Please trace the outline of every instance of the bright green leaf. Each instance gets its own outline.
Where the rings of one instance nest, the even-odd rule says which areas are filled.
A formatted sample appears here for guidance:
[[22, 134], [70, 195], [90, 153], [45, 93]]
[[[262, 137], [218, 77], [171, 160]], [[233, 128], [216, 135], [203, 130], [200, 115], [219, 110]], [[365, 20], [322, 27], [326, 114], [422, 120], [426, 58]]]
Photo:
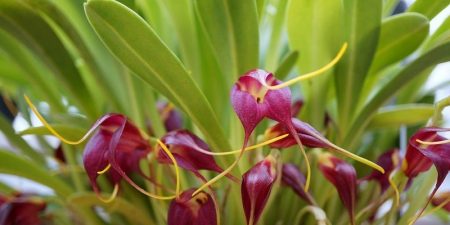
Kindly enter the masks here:
[[411, 12], [415, 12], [423, 14], [431, 20], [432, 19], [440, 12], [445, 8], [449, 6], [450, 2], [450, 0], [417, 0], [409, 7], [408, 11]]
[[434, 111], [434, 106], [429, 104], [407, 104], [405, 105], [401, 105], [391, 106], [384, 108], [380, 109], [376, 115], [375, 114], [368, 126], [370, 128], [397, 128], [403, 125], [414, 125], [425, 122], [433, 115]]
[[371, 67], [371, 73], [374, 73], [398, 61], [403, 59], [416, 50], [428, 35], [429, 25], [428, 19], [422, 15], [417, 13], [404, 13], [397, 16], [390, 17], [383, 22], [381, 28], [380, 38], [376, 52], [376, 54]]
[[105, 0], [91, 0], [85, 6], [86, 14], [92, 26], [105, 44], [119, 60], [142, 79], [168, 98], [176, 105], [186, 112], [186, 113], [199, 128], [212, 144], [215, 149], [225, 149], [229, 146], [218, 121], [210, 105], [204, 96], [178, 59], [161, 41], [148, 24], [134, 12], [117, 2]]
[[0, 149], [0, 173], [10, 174], [26, 178], [42, 184], [47, 186], [52, 189], [59, 195], [63, 197], [70, 195], [73, 191], [69, 186], [57, 177], [50, 175], [49, 171], [31, 161], [24, 159], [13, 153], [3, 149]]

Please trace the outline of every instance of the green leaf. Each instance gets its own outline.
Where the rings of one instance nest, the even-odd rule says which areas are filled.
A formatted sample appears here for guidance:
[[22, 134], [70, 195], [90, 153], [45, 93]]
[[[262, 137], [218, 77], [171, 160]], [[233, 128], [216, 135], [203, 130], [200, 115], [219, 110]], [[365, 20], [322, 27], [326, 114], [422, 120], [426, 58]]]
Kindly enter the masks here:
[[425, 15], [430, 20], [432, 19], [440, 12], [450, 4], [450, 0], [417, 0], [409, 7], [408, 11], [411, 12], [416, 12]]
[[[78, 139], [83, 136], [86, 132], [87, 129], [86, 129], [65, 124], [51, 124], [52, 127], [62, 136], [70, 140], [74, 140]], [[19, 132], [18, 131], [18, 135], [54, 135], [44, 126], [40, 126], [36, 127], [31, 127], [26, 129]]]
[[420, 14], [416, 13], [404, 13], [397, 16], [390, 17], [382, 22], [380, 37], [375, 57], [374, 57], [371, 68], [371, 73], [374, 73], [398, 61], [403, 59], [416, 50], [425, 39], [427, 37], [429, 29], [429, 22], [427, 18]]
[[16, 1], [0, 1], [0, 27], [13, 35], [31, 50], [32, 50], [36, 57], [40, 58], [48, 67], [53, 72], [57, 79], [74, 99], [82, 109], [89, 115], [94, 115], [96, 114], [88, 103], [90, 98], [87, 89], [80, 76], [72, 58], [68, 51], [55, 33], [45, 21], [31, 9]]
[[409, 64], [405, 67], [383, 86], [377, 92], [366, 104], [353, 122], [350, 131], [344, 141], [347, 146], [355, 144], [354, 141], [358, 140], [358, 139], [378, 109], [380, 107], [394, 95], [423, 72], [429, 68], [440, 63], [450, 61], [450, 42], [447, 42], [425, 53]]
[[[300, 73], [307, 73], [316, 70], [329, 62], [336, 54], [344, 42], [342, 38], [343, 17], [342, 0], [294, 0], [289, 2], [287, 13], [287, 27], [289, 43], [292, 51], [299, 51], [301, 55], [297, 63], [297, 68]], [[304, 110], [301, 111], [305, 113], [305, 119], [315, 127], [319, 129], [323, 126], [323, 120], [325, 113], [326, 100], [328, 95], [330, 77], [329, 72], [325, 74], [302, 83], [303, 93], [305, 97], [306, 104]]]
[[423, 49], [428, 50], [446, 42], [450, 41], [450, 17], [449, 15], [439, 27], [427, 40], [423, 47]]
[[370, 128], [397, 128], [403, 125], [415, 125], [426, 122], [434, 113], [434, 106], [430, 104], [407, 104], [403, 105], [389, 106], [379, 110], [377, 114], [373, 117], [368, 126]]
[[4, 116], [0, 115], [0, 129], [3, 134], [7, 139], [10, 144], [17, 148], [17, 150], [25, 155], [30, 159], [32, 159], [36, 161], [41, 165], [45, 165], [45, 160], [43, 156], [28, 145], [22, 138], [22, 137], [17, 134], [16, 133], [12, 126], [12, 125]]
[[286, 78], [289, 74], [289, 73], [294, 67], [298, 59], [299, 55], [298, 51], [292, 51], [294, 52], [290, 52], [282, 61], [279, 66], [274, 73], [277, 78], [278, 79], [282, 80]]
[[97, 0], [92, 0], [85, 4], [86, 14], [92, 26], [104, 43], [119, 60], [142, 79], [165, 96], [184, 111], [200, 129], [206, 137], [212, 144], [214, 149], [225, 149], [229, 146], [218, 121], [210, 105], [204, 96], [178, 59], [161, 41], [148, 24], [134, 12], [119, 3], [113, 1]]
[[195, 1], [198, 15], [204, 30], [208, 36], [209, 42], [212, 46], [223, 73], [230, 77], [232, 82], [243, 73], [255, 68], [258, 66], [259, 48], [259, 43], [258, 20], [256, 5], [255, 1], [229, 0], [220, 1], [202, 0]]
[[335, 80], [337, 100], [338, 104], [339, 122], [340, 129], [345, 133], [352, 118], [352, 113], [359, 99], [362, 87], [367, 74], [377, 46], [380, 32], [381, 17], [382, 11], [382, 0], [346, 0], [344, 3], [346, 38], [348, 45], [348, 49], [343, 58], [337, 65], [336, 70]]
[[69, 196], [68, 200], [69, 204], [76, 206], [82, 206], [91, 208], [95, 206], [99, 206], [105, 209], [109, 213], [119, 213], [127, 219], [133, 224], [140, 224], [151, 225], [155, 224], [149, 216], [148, 212], [144, 211], [140, 208], [136, 207], [135, 205], [128, 201], [119, 197], [115, 198], [113, 202], [109, 203], [105, 203], [98, 199], [98, 197], [93, 193], [79, 193]]
[[59, 195], [63, 197], [70, 195], [73, 191], [68, 185], [61, 180], [54, 176], [50, 175], [49, 171], [43, 169], [43, 167], [38, 165], [31, 161], [21, 158], [15, 154], [4, 149], [0, 149], [0, 173], [10, 174], [26, 178], [42, 184], [47, 186], [55, 191]]
[[[269, 3], [267, 7], [275, 7], [276, 11], [274, 15], [269, 14], [265, 17], [269, 18], [261, 27], [270, 38], [267, 42], [268, 44], [265, 55], [265, 69], [270, 72], [274, 71], [279, 64], [280, 58], [283, 48], [286, 43], [282, 38], [284, 34], [285, 28], [286, 15], [288, 0], [281, 0], [279, 1], [274, 1]], [[263, 48], [266, 46], [264, 44]], [[276, 78], [280, 79], [279, 77]]]

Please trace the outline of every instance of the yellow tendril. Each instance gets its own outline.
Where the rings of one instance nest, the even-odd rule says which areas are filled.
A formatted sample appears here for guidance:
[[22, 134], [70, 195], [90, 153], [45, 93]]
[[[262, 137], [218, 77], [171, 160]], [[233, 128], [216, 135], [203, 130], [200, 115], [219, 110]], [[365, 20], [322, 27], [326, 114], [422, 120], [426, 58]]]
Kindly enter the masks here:
[[437, 206], [432, 209], [428, 211], [421, 215], [423, 216], [420, 217], [423, 217], [434, 213], [445, 206], [446, 204], [450, 203], [450, 195], [448, 198]]
[[101, 175], [102, 174], [103, 174], [108, 171], [111, 167], [111, 164], [109, 164], [102, 170], [97, 172], [97, 174]]
[[177, 199], [180, 193], [180, 187], [181, 185], [180, 180], [180, 176], [179, 167], [177, 162], [173, 155], [170, 151], [165, 144], [158, 139], [157, 138], [157, 142], [162, 148], [172, 161], [174, 165], [175, 169], [176, 181], [176, 187], [175, 194]]
[[450, 143], [450, 140], [445, 140], [433, 142], [424, 141], [419, 139], [416, 139], [417, 142], [424, 145], [437, 145]]
[[[285, 138], [290, 135], [288, 134], [284, 134], [279, 136], [251, 146], [245, 148], [244, 151], [249, 151], [254, 150], [259, 148], [270, 144]], [[205, 154], [212, 155], [220, 156], [227, 155], [239, 154], [241, 150], [236, 150], [224, 152], [212, 152], [201, 149], [197, 149], [197, 148], [195, 149]]]
[[318, 75], [319, 75], [332, 67], [341, 59], [345, 52], [347, 48], [348, 44], [346, 43], [345, 42], [334, 59], [327, 64], [321, 68], [315, 71], [302, 75], [299, 76], [290, 80], [274, 86], [264, 85], [264, 86], [270, 90], [275, 90], [287, 87], [294, 83], [304, 80], [309, 79]]
[[115, 184], [114, 187], [114, 189], [111, 195], [111, 196], [106, 199], [104, 198], [100, 195], [98, 195], [98, 197], [101, 201], [105, 203], [109, 203], [113, 201], [117, 196], [119, 189], [119, 184]]
[[394, 192], [395, 196], [395, 207], [396, 209], [399, 205], [400, 201], [400, 193], [397, 186], [395, 184], [392, 179], [394, 173], [391, 173], [388, 177], [388, 181]]
[[335, 145], [322, 137], [321, 136], [316, 134], [313, 132], [311, 132], [311, 135], [320, 140], [323, 141], [332, 147], [333, 147], [334, 150], [343, 155], [347, 157], [351, 158], [372, 168], [384, 174], [386, 172], [385, 171], [382, 167], [371, 161], [361, 157], [346, 150], [340, 147]]
[[81, 143], [89, 137], [89, 135], [96, 129], [91, 129], [80, 139], [76, 141], [74, 141], [68, 140], [61, 135], [55, 130], [53, 128], [45, 119], [39, 112], [35, 106], [28, 97], [27, 95], [24, 95], [25, 100], [28, 105], [33, 112], [48, 130], [55, 136], [64, 143], [72, 145], [76, 145]]

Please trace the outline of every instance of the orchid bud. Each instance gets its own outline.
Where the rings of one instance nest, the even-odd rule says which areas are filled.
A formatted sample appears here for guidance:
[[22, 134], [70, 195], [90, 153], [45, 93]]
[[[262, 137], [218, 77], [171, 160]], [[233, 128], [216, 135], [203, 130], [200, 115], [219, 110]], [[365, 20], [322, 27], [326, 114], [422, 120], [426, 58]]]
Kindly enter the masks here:
[[378, 158], [377, 163], [379, 165], [385, 170], [384, 174], [378, 171], [374, 170], [370, 175], [363, 179], [368, 180], [375, 180], [379, 183], [382, 192], [386, 191], [390, 185], [389, 178], [389, 177], [394, 170], [399, 167], [401, 160], [399, 153], [399, 150], [395, 148], [384, 153]]
[[19, 195], [12, 197], [0, 196], [0, 224], [5, 225], [39, 225], [44, 223], [41, 221], [40, 214], [45, 210], [46, 206], [45, 202], [34, 200], [24, 196]]
[[[167, 133], [161, 140], [168, 148], [172, 153], [179, 165], [181, 167], [192, 172], [199, 177], [204, 180], [203, 176], [197, 171], [201, 170], [206, 170], [220, 173], [224, 171], [216, 162], [211, 153], [209, 146], [202, 140], [198, 137], [187, 130], [178, 130]], [[172, 164], [172, 162], [164, 151], [160, 151], [161, 146], [157, 146], [155, 150], [157, 154], [157, 160], [161, 163]], [[237, 181], [237, 178], [233, 177], [230, 173], [226, 176], [235, 181]]]
[[212, 198], [208, 193], [202, 191], [194, 196], [191, 195], [194, 193], [195, 189], [190, 189], [181, 193], [180, 197], [176, 199], [172, 200], [168, 212], [168, 225], [218, 225], [216, 207]]
[[160, 115], [161, 119], [164, 123], [165, 128], [167, 132], [173, 131], [179, 129], [183, 128], [183, 121], [180, 112], [175, 109], [174, 105], [168, 102], [158, 102], [157, 105], [158, 111]]
[[445, 192], [441, 193], [435, 195], [432, 199], [432, 204], [437, 207], [439, 207], [449, 212], [450, 212], [450, 191]]
[[274, 158], [270, 155], [263, 160], [256, 164], [243, 175], [241, 190], [243, 206], [247, 221], [247, 225], [256, 225], [264, 209], [271, 192], [272, 187], [275, 181], [277, 176], [276, 169], [276, 163]]
[[337, 190], [341, 200], [348, 211], [350, 218], [351, 225], [355, 225], [355, 212], [357, 189], [357, 180], [356, 171], [353, 166], [344, 161], [329, 154], [325, 153], [326, 154], [321, 155], [319, 161], [319, 168], [322, 172], [328, 181], [334, 185]]
[[[84, 166], [94, 190], [98, 195], [99, 191], [100, 191], [96, 180], [99, 175], [107, 172], [108, 176], [114, 185], [118, 185], [123, 176], [117, 171], [117, 166], [121, 170], [128, 174], [135, 172], [141, 174], [143, 174], [139, 167], [139, 160], [144, 159], [151, 149], [147, 141], [142, 136], [136, 126], [123, 116], [118, 114], [110, 114], [103, 117], [105, 119], [99, 124], [99, 128], [91, 138], [86, 145], [83, 157]], [[113, 140], [117, 143], [113, 153], [110, 145]], [[122, 132], [119, 136], [112, 135], [120, 128]], [[114, 160], [110, 160], [113, 156]], [[113, 166], [112, 170], [109, 168]]]
[[295, 99], [291, 106], [291, 115], [292, 117], [296, 117], [300, 112], [304, 105], [304, 101], [301, 99], [297, 99], [296, 101]]
[[309, 193], [305, 192], [304, 189], [305, 184], [306, 180], [304, 175], [303, 174], [296, 165], [292, 164], [283, 164], [282, 169], [282, 175], [281, 179], [283, 184], [292, 188], [295, 193], [309, 204], [312, 205], [314, 201]]

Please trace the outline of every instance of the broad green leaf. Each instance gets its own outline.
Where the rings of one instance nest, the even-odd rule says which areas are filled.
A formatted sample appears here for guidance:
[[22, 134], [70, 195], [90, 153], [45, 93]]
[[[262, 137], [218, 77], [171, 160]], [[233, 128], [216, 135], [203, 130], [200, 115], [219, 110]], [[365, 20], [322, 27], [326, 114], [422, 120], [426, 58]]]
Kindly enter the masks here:
[[[62, 136], [70, 140], [76, 140], [83, 136], [86, 133], [87, 129], [85, 129], [78, 127], [65, 124], [51, 124], [52, 128], [53, 128], [58, 131], [61, 135]], [[35, 127], [31, 127], [21, 131], [17, 133], [22, 136], [27, 135], [54, 135], [44, 126], [39, 126]]]
[[175, 36], [172, 31], [170, 34], [177, 37], [178, 46], [180, 50], [180, 58], [183, 63], [188, 71], [190, 71], [194, 78], [199, 80], [201, 71], [200, 67], [202, 63], [199, 57], [199, 44], [200, 44], [197, 36], [198, 30], [197, 24], [195, 20], [194, 10], [194, 6], [192, 1], [188, 0], [159, 0], [160, 4], [166, 9], [168, 17], [172, 22], [173, 26], [172, 30], [175, 31]]
[[95, 115], [93, 108], [88, 104], [90, 99], [86, 87], [81, 78], [72, 58], [69, 53], [55, 33], [47, 23], [42, 18], [29, 8], [16, 1], [0, 1], [0, 27], [14, 36], [30, 49], [32, 50], [36, 57], [40, 58], [54, 74], [57, 79], [74, 99], [75, 102], [89, 115]]
[[16, 133], [12, 126], [12, 125], [4, 116], [0, 115], [0, 129], [3, 134], [7, 139], [10, 144], [17, 148], [17, 150], [25, 155], [30, 159], [37, 161], [40, 165], [45, 165], [45, 160], [43, 156], [28, 145], [22, 138], [22, 137], [17, 134]]
[[259, 48], [259, 38], [257, 12], [255, 1], [227, 0], [219, 1], [199, 0], [195, 2], [196, 9], [203, 28], [208, 36], [209, 42], [212, 46], [223, 73], [230, 77], [232, 83], [243, 73], [255, 68], [258, 66]]
[[[275, 7], [276, 9], [274, 15], [269, 14], [266, 16], [268, 21], [261, 25], [261, 28], [264, 29], [270, 38], [267, 42], [268, 44], [265, 55], [265, 69], [270, 72], [272, 72], [276, 69], [279, 64], [280, 58], [285, 42], [282, 38], [285, 30], [286, 13], [287, 9], [288, 0], [280, 0], [278, 1], [273, 1], [269, 3], [268, 7]], [[266, 47], [266, 45], [263, 45], [262, 48]]]
[[[45, 17], [52, 21], [62, 32], [64, 32], [74, 48], [79, 53], [80, 57], [78, 64], [83, 65], [87, 68], [85, 81], [89, 78], [95, 82], [95, 86], [91, 92], [97, 99], [100, 94], [102, 97], [102, 101], [108, 98], [108, 103], [116, 108], [120, 107], [119, 99], [120, 89], [116, 88], [114, 92], [107, 91], [115, 88], [104, 78], [111, 78], [111, 72], [106, 76], [104, 71], [101, 67], [91, 50], [87, 45], [77, 28], [70, 20], [70, 17], [59, 9], [63, 7], [58, 7], [58, 4], [54, 4], [51, 0], [23, 0], [22, 2], [37, 11], [45, 15]], [[64, 6], [69, 5], [66, 2]], [[102, 104], [94, 104], [100, 106]], [[69, 14], [73, 16], [73, 13]], [[104, 58], [100, 59], [104, 61]]]
[[[299, 51], [301, 55], [297, 63], [297, 67], [300, 74], [314, 71], [328, 63], [336, 54], [344, 42], [342, 38], [343, 16], [342, 0], [291, 0], [288, 6], [287, 15], [287, 27], [289, 43], [292, 51]], [[323, 125], [323, 120], [325, 113], [326, 100], [328, 95], [330, 77], [330, 72], [302, 83], [303, 92], [306, 103], [304, 111], [306, 120], [318, 129]]]
[[449, 15], [434, 33], [428, 38], [423, 47], [424, 50], [428, 50], [446, 42], [450, 41], [450, 17]]
[[429, 27], [429, 22], [427, 18], [420, 14], [416, 13], [404, 13], [397, 16], [390, 17], [382, 22], [380, 37], [376, 53], [371, 66], [371, 73], [374, 73], [398, 61], [403, 59], [416, 50], [428, 35]]
[[432, 19], [440, 12], [445, 8], [449, 6], [450, 2], [450, 0], [417, 0], [409, 7], [408, 11], [411, 12], [416, 12], [424, 15], [430, 20]]
[[383, 0], [383, 17], [386, 17], [391, 15], [395, 9], [397, 5], [398, 3], [399, 5], [400, 0]]
[[294, 68], [299, 56], [299, 55], [298, 51], [294, 51], [290, 53], [289, 53], [282, 61], [279, 66], [274, 73], [277, 78], [278, 79], [282, 80], [286, 78], [289, 74], [290, 71]]
[[73, 193], [73, 190], [65, 183], [57, 177], [50, 175], [49, 171], [45, 170], [43, 167], [38, 165], [31, 161], [22, 158], [15, 154], [4, 149], [0, 149], [0, 173], [10, 174], [26, 178], [42, 184], [47, 186], [53, 189], [59, 196], [66, 197]]
[[389, 106], [385, 108], [380, 109], [374, 116], [367, 127], [371, 128], [397, 128], [403, 125], [414, 125], [425, 122], [433, 115], [434, 111], [434, 106], [429, 104], [408, 104], [404, 105]]
[[119, 60], [143, 80], [165, 96], [184, 111], [200, 129], [208, 140], [212, 143], [214, 149], [225, 149], [229, 146], [218, 121], [210, 105], [204, 96], [178, 59], [161, 41], [148, 24], [134, 12], [119, 3], [113, 1], [97, 0], [92, 0], [85, 4], [86, 14], [92, 26], [104, 43]]
[[[20, 43], [16, 38], [10, 35], [6, 32], [0, 29], [0, 49], [4, 50], [6, 56], [10, 64], [15, 66], [22, 73], [28, 84], [33, 84], [32, 89], [37, 93], [41, 94], [42, 98], [54, 107], [55, 111], [60, 112], [64, 111], [64, 108], [61, 102], [60, 95], [58, 91], [55, 86], [56, 81], [50, 77], [45, 73], [49, 73], [49, 71], [44, 69], [40, 63], [27, 48]], [[2, 74], [2, 76], [8, 76], [8, 74]]]
[[440, 63], [450, 61], [450, 42], [447, 42], [425, 53], [409, 64], [398, 73], [377, 92], [366, 104], [353, 122], [350, 131], [344, 141], [346, 146], [355, 144], [354, 142], [358, 139], [378, 109], [380, 107], [394, 95], [423, 72], [429, 68]]
[[82, 206], [91, 208], [95, 206], [99, 206], [105, 209], [109, 213], [118, 213], [125, 217], [127, 220], [133, 224], [151, 225], [155, 224], [151, 218], [149, 217], [149, 213], [142, 209], [137, 207], [132, 203], [124, 199], [117, 197], [114, 201], [110, 203], [106, 203], [98, 199], [98, 197], [93, 193], [78, 193], [73, 195], [69, 196], [68, 200], [67, 200], [69, 204], [73, 204], [75, 206]]
[[352, 118], [352, 112], [358, 101], [364, 81], [369, 69], [377, 47], [380, 31], [382, 8], [382, 0], [345, 0], [344, 5], [346, 40], [348, 43], [348, 49], [343, 58], [337, 65], [335, 78], [336, 92], [338, 107], [340, 129], [345, 133]]

